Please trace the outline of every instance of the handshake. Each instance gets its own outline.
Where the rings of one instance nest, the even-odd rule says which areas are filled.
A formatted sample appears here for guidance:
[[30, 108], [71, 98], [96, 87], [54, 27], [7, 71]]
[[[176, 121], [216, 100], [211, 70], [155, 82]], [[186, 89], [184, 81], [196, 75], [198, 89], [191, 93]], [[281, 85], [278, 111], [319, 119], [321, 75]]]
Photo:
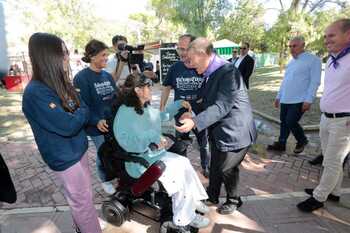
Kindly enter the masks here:
[[178, 132], [185, 133], [189, 132], [195, 127], [195, 123], [192, 118], [192, 109], [190, 103], [186, 101], [183, 101], [182, 103], [182, 107], [186, 108], [188, 111], [182, 114], [180, 118], [179, 117], [180, 126], [175, 126], [175, 128]]

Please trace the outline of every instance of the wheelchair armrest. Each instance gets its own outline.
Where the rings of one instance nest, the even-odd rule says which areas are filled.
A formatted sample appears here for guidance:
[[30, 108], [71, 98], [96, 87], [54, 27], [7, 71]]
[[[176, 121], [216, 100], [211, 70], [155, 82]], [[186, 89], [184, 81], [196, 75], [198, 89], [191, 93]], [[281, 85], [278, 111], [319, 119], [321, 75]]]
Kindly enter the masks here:
[[142, 195], [145, 191], [157, 181], [164, 171], [166, 166], [165, 166], [164, 162], [163, 162], [159, 160], [150, 166], [132, 186], [131, 189], [132, 194], [137, 197]]

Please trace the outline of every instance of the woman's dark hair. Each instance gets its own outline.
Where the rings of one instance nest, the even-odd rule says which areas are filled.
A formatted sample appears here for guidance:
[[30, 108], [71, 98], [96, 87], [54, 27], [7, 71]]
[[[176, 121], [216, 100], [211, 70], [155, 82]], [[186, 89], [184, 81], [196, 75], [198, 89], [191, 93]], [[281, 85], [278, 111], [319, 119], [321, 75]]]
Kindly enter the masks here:
[[91, 61], [91, 57], [95, 56], [102, 51], [109, 48], [108, 47], [105, 43], [104, 43], [98, 40], [92, 39], [86, 44], [85, 49], [84, 57], [82, 57], [82, 61], [87, 62], [85, 63], [90, 63]]
[[31, 62], [33, 74], [31, 79], [40, 81], [56, 92], [60, 99], [64, 110], [70, 112], [74, 112], [80, 105], [77, 93], [70, 81], [69, 73], [64, 70], [63, 64], [67, 49], [62, 39], [54, 35], [46, 33], [35, 33], [30, 37], [28, 46], [29, 50], [29, 55]]
[[119, 95], [117, 101], [114, 105], [114, 113], [116, 113], [119, 107], [123, 104], [129, 107], [134, 107], [135, 111], [139, 114], [142, 115], [143, 113], [143, 109], [149, 105], [150, 104], [149, 102], [145, 103], [142, 107], [142, 104], [140, 100], [135, 91], [136, 86], [137, 87], [142, 87], [153, 84], [152, 83], [152, 82], [149, 78], [142, 74], [129, 74], [126, 79], [124, 85], [122, 86], [120, 96]]

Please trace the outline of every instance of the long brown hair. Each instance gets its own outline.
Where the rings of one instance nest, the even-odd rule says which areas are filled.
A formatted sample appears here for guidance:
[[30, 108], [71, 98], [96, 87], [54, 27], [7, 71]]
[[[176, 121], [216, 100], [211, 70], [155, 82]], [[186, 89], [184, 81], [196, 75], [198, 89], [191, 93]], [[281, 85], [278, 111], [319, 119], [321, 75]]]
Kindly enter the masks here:
[[29, 40], [29, 54], [32, 66], [33, 74], [32, 79], [37, 80], [45, 84], [57, 94], [65, 111], [74, 112], [80, 105], [78, 96], [69, 78], [69, 72], [64, 71], [63, 63], [65, 55], [63, 48], [66, 47], [62, 39], [54, 35], [46, 33], [34, 33]]
[[119, 107], [123, 104], [129, 107], [134, 107], [135, 111], [139, 114], [142, 115], [144, 111], [144, 108], [148, 106], [151, 103], [147, 102], [143, 105], [142, 105], [141, 101], [137, 95], [135, 91], [135, 87], [142, 87], [153, 84], [152, 83], [152, 81], [147, 77], [143, 74], [129, 74], [126, 79], [116, 102], [113, 107], [114, 114], [115, 113], [116, 113]]

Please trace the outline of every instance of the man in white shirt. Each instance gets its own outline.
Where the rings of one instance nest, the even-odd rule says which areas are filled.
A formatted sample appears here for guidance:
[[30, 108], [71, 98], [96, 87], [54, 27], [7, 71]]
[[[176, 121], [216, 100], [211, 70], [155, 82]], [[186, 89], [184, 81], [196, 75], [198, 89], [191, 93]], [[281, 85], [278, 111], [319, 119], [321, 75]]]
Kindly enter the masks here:
[[115, 81], [116, 82], [120, 85], [124, 84], [126, 78], [130, 73], [130, 69], [128, 63], [128, 51], [123, 49], [127, 43], [127, 38], [121, 35], [117, 35], [113, 37], [112, 41], [113, 47], [116, 53], [108, 59], [107, 66], [105, 70], [110, 73]]

